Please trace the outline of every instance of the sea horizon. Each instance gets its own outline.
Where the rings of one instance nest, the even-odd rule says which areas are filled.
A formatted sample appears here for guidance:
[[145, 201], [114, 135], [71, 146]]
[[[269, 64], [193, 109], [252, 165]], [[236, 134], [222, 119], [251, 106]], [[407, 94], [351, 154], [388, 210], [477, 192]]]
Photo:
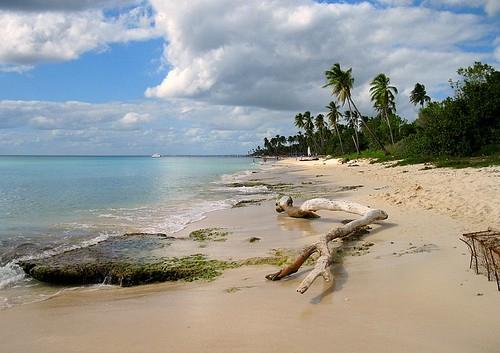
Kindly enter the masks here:
[[[88, 154], [0, 154], [0, 157], [151, 157], [151, 155], [145, 154]], [[248, 154], [165, 154], [161, 154], [161, 157], [247, 157], [252, 158], [252, 156]]]

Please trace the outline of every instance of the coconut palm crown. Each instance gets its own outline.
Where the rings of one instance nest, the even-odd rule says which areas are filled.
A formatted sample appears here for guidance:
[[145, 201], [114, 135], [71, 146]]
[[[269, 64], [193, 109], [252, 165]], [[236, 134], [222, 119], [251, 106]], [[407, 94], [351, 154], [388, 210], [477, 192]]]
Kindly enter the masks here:
[[420, 104], [422, 108], [424, 107], [425, 103], [431, 102], [431, 98], [428, 96], [424, 85], [419, 83], [416, 83], [414, 88], [410, 93], [410, 102], [415, 105]]
[[390, 79], [384, 73], [380, 73], [373, 79], [370, 85], [370, 94], [372, 102], [374, 103], [374, 107], [385, 120], [388, 126], [390, 134], [391, 141], [394, 146], [394, 140], [392, 130], [390, 123], [389, 115], [395, 111], [395, 96], [398, 92], [396, 87], [390, 85]]
[[[339, 63], [335, 63], [331, 68], [325, 72], [327, 83], [322, 87], [332, 87], [332, 95], [336, 96], [338, 101], [343, 105], [347, 102], [349, 106], [349, 111], [353, 107], [360, 117], [362, 116], [354, 102], [351, 95], [351, 89], [355, 80], [352, 76], [352, 69], [342, 70]], [[377, 143], [382, 151], [387, 155], [389, 154], [387, 150], [362, 118], [361, 122], [372, 137]], [[359, 141], [356, 137], [357, 144], [359, 147]], [[356, 129], [355, 132], [357, 134]]]

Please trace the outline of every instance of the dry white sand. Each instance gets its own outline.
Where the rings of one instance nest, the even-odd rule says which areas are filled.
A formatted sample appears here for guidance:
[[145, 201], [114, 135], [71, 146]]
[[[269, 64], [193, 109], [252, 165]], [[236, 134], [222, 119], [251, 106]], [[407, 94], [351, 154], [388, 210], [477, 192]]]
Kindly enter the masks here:
[[[365, 240], [375, 243], [366, 256], [346, 257], [343, 264], [333, 266], [335, 281], [329, 284], [319, 278], [307, 293], [300, 295], [294, 291], [305, 274], [301, 271], [287, 280], [268, 282], [263, 276], [276, 269], [269, 266], [251, 266], [228, 271], [214, 282], [161, 284], [132, 288], [114, 288], [103, 290], [79, 290], [66, 293], [44, 302], [16, 307], [0, 312], [0, 352], [332, 352], [500, 352], [500, 296], [494, 283], [468, 269], [468, 255], [464, 245], [457, 240], [465, 230], [480, 230], [488, 226], [498, 226], [498, 171], [493, 168], [478, 170], [418, 170], [419, 166], [386, 169], [379, 165], [362, 164], [358, 167], [336, 166], [332, 162], [301, 164], [291, 160], [275, 168], [283, 178], [293, 176], [297, 182], [311, 182], [326, 195], [355, 200], [386, 211], [390, 218], [376, 225]], [[323, 232], [349, 216], [341, 213], [320, 212], [322, 218], [314, 221], [293, 219], [275, 213], [271, 201], [258, 206], [214, 212], [185, 231], [206, 226], [225, 226], [234, 231], [225, 247], [214, 246], [206, 251], [221, 257], [261, 256], [271, 248], [297, 248], [313, 241]], [[339, 185], [365, 185], [352, 191], [335, 192]], [[246, 241], [251, 235], [263, 238], [260, 242], [251, 244]]]

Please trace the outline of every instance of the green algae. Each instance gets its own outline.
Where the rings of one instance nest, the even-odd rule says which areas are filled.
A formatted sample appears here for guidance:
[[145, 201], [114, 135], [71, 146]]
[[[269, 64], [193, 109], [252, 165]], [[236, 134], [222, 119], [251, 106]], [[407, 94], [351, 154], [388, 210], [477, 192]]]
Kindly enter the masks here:
[[26, 273], [41, 281], [56, 284], [84, 284], [101, 283], [116, 284], [124, 287], [157, 282], [182, 280], [187, 282], [201, 279], [206, 280], [212, 280], [219, 276], [225, 269], [237, 267], [237, 264], [233, 262], [210, 259], [201, 254], [188, 255], [190, 256], [168, 258], [157, 262], [145, 263], [118, 262], [67, 264], [24, 262], [19, 263]]
[[204, 242], [207, 241], [226, 241], [226, 239], [229, 234], [230, 233], [222, 228], [203, 228], [191, 232], [188, 237], [196, 241]]

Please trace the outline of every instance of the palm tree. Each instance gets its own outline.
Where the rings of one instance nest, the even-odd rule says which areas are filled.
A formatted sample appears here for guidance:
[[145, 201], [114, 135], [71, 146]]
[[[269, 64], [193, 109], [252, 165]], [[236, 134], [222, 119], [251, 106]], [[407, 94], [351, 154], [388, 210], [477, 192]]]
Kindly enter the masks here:
[[[362, 116], [354, 102], [351, 95], [351, 89], [353, 85], [354, 79], [351, 74], [352, 70], [351, 68], [345, 71], [342, 70], [339, 63], [335, 63], [331, 68], [325, 72], [327, 83], [323, 87], [332, 86], [332, 95], [335, 95], [340, 103], [341, 103], [344, 107], [346, 100], [349, 106], [349, 110], [352, 111], [351, 106], [355, 109], [359, 117]], [[387, 156], [388, 152], [380, 141], [374, 134], [364, 120], [360, 119], [366, 129]]]
[[290, 135], [289, 137], [288, 135], [287, 141], [289, 145], [289, 155], [291, 156], [293, 153], [293, 144], [295, 141], [295, 137]]
[[390, 86], [390, 79], [384, 73], [380, 73], [372, 80], [370, 90], [371, 99], [374, 103], [374, 107], [379, 113], [385, 119], [389, 129], [392, 145], [394, 145], [394, 139], [390, 123], [389, 114], [392, 114], [395, 110], [395, 95], [399, 92], [395, 86]]
[[[343, 107], [347, 101], [349, 110], [352, 114], [352, 109], [350, 99], [350, 90], [352, 87], [354, 80], [351, 74], [352, 70], [351, 68], [345, 71], [342, 70], [339, 63], [335, 63], [331, 68], [332, 69], [326, 71], [325, 74], [327, 82], [323, 87], [332, 86], [332, 95], [336, 96], [339, 103], [341, 103]], [[359, 138], [356, 126], [354, 129], [356, 138], [355, 144], [359, 155]], [[350, 114], [351, 117], [355, 115]]]
[[314, 134], [314, 126], [313, 117], [309, 111], [307, 111], [301, 116], [303, 116], [304, 122], [304, 127], [306, 139], [310, 145], [315, 145]]
[[273, 154], [277, 155], [276, 154], [276, 148], [277, 142], [276, 137], [272, 137], [270, 140], [270, 145], [272, 149]]
[[331, 101], [328, 106], [325, 107], [330, 111], [327, 113], [327, 117], [330, 124], [335, 130], [337, 134], [339, 141], [341, 149], [341, 153], [344, 154], [344, 152], [343, 145], [340, 133], [338, 127], [339, 120], [342, 115], [338, 109], [339, 109], [339, 107], [335, 102]]
[[295, 126], [300, 129], [303, 129], [305, 126], [304, 122], [304, 118], [302, 114], [300, 113], [298, 113], [295, 117]]
[[318, 114], [314, 120], [314, 124], [317, 130], [319, 136], [320, 144], [320, 150], [322, 150], [318, 152], [323, 152], [325, 136], [326, 125], [324, 119], [324, 115], [322, 114]]
[[346, 118], [348, 127], [352, 128], [355, 132], [355, 136], [351, 135], [354, 143], [354, 145], [358, 154], [360, 153], [358, 137], [357, 133], [358, 125], [357, 127], [358, 116], [356, 112], [352, 112], [351, 110], [346, 110], [344, 113], [344, 117]]
[[279, 145], [281, 146], [279, 147], [283, 147], [286, 143], [287, 140], [285, 136], [281, 136], [277, 135]]
[[266, 136], [264, 139], [264, 147], [266, 151], [270, 156], [271, 153], [271, 144], [268, 138]]
[[431, 98], [428, 96], [424, 85], [419, 83], [416, 83], [414, 88], [410, 93], [410, 102], [415, 105], [420, 104], [422, 109], [423, 108], [425, 103], [431, 102]]
[[297, 143], [298, 141], [299, 149], [300, 153], [304, 154], [304, 144], [305, 146], [304, 140], [304, 136], [301, 131], [298, 131], [296, 137]]

